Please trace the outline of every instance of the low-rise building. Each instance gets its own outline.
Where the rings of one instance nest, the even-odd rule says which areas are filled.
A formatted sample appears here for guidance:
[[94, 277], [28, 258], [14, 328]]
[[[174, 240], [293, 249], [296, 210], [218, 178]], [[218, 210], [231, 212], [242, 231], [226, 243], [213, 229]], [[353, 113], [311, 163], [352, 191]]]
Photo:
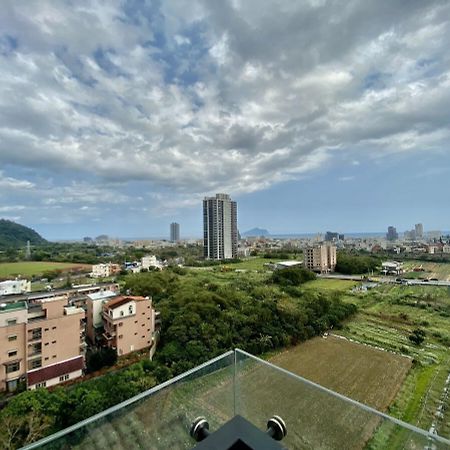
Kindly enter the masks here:
[[92, 266], [92, 268], [91, 277], [96, 278], [105, 278], [118, 274], [121, 270], [121, 268], [119, 264], [107, 263], [100, 263], [102, 264], [97, 264]]
[[152, 347], [155, 343], [155, 311], [153, 307], [151, 298], [147, 298], [134, 296], [120, 296], [109, 301], [103, 305], [104, 337], [109, 347], [114, 348], [119, 356], [125, 355], [131, 352]]
[[7, 280], [0, 283], [0, 296], [13, 295], [22, 294], [26, 292], [31, 292], [31, 282], [27, 280], [23, 279], [17, 279], [15, 280]]
[[403, 273], [403, 263], [395, 261], [387, 261], [382, 263], [382, 272], [386, 275], [399, 275]]
[[149, 270], [151, 268], [156, 268], [160, 269], [164, 267], [163, 266], [162, 262], [157, 259], [155, 255], [147, 255], [141, 258], [141, 263], [140, 265], [141, 269]]

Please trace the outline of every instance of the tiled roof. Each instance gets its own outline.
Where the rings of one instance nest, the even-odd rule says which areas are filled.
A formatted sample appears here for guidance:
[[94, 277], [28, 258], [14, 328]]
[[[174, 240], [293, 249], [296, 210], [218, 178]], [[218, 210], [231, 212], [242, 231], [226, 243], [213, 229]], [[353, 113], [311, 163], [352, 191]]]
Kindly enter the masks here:
[[59, 377], [66, 374], [79, 370], [83, 369], [83, 356], [79, 356], [70, 360], [55, 364], [28, 372], [28, 385], [32, 385], [55, 378]]
[[127, 303], [131, 301], [147, 301], [149, 300], [144, 297], [136, 296], [120, 296], [106, 303], [106, 308], [110, 309], [114, 309]]

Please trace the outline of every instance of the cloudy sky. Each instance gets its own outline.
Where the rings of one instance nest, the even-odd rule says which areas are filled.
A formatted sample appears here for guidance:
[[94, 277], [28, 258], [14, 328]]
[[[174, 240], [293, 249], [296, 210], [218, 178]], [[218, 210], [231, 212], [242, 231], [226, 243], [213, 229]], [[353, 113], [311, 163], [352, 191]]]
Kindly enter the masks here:
[[427, 229], [450, 230], [450, 2], [429, 0], [263, 1], [257, 0], [53, 1], [5, 0], [0, 11], [0, 216], [31, 226], [48, 238], [76, 238], [103, 233], [124, 237], [167, 236], [170, 221], [179, 221], [183, 236], [201, 236], [201, 198], [216, 192], [230, 193], [238, 202], [240, 231], [259, 226], [276, 233], [327, 231], [382, 231], [391, 223], [403, 231], [421, 220]]

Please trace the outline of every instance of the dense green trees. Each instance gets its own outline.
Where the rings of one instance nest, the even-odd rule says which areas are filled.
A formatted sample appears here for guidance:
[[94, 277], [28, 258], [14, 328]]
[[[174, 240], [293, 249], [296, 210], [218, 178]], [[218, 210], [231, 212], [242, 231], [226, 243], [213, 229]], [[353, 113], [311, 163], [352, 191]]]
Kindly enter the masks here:
[[22, 225], [16, 223], [9, 220], [0, 219], [0, 248], [5, 248], [24, 247], [29, 240], [32, 245], [37, 245], [42, 244], [46, 242], [37, 232], [32, 229]]
[[[257, 355], [276, 349], [296, 344], [336, 326], [356, 310], [354, 305], [342, 302], [339, 293], [304, 292], [297, 286], [315, 276], [302, 269], [285, 269], [277, 272], [277, 277], [262, 282], [251, 277], [236, 277], [231, 274], [224, 274], [217, 277], [214, 272], [175, 272], [171, 270], [124, 276], [125, 291], [138, 295], [152, 295], [157, 309], [161, 312], [162, 324], [160, 339], [154, 361], [144, 360], [125, 369], [66, 388], [57, 388], [50, 392], [44, 389], [18, 394], [0, 413], [0, 423], [8, 424], [0, 430], [0, 448], [15, 448], [40, 437], [71, 425], [170, 378], [226, 351], [237, 347]], [[89, 357], [88, 364], [92, 367], [99, 363], [98, 355]]]
[[342, 252], [338, 252], [337, 256], [337, 260], [336, 271], [343, 274], [366, 274], [377, 269], [381, 265], [380, 261], [377, 257], [369, 256], [352, 255], [348, 253]]
[[308, 281], [314, 280], [317, 276], [313, 272], [305, 268], [296, 266], [298, 267], [292, 267], [276, 270], [273, 273], [272, 278], [272, 282], [282, 285], [287, 286], [298, 286]]

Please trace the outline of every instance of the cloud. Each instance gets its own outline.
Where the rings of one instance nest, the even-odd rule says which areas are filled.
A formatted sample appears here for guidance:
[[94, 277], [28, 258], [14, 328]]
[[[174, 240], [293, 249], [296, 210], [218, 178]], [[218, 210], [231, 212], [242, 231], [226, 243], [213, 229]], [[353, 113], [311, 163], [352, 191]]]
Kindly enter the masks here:
[[[438, 151], [447, 145], [450, 135], [447, 116], [450, 105], [450, 63], [446, 56], [450, 43], [450, 28], [445, 20], [450, 12], [450, 3], [438, 1], [410, 1], [406, 9], [402, 1], [394, 0], [381, 5], [355, 0], [344, 7], [338, 2], [309, 2], [273, 1], [262, 4], [255, 1], [191, 1], [188, 6], [180, 1], [150, 2], [88, 1], [31, 3], [24, 0], [8, 3], [0, 15], [0, 165], [48, 174], [63, 174], [65, 182], [43, 191], [42, 204], [49, 206], [79, 205], [86, 214], [94, 204], [116, 204], [136, 201], [127, 192], [127, 183], [150, 183], [154, 192], [164, 191], [163, 200], [154, 199], [158, 214], [163, 214], [164, 206], [188, 207], [204, 195], [223, 190], [234, 195], [266, 189], [274, 184], [312, 174], [344, 152], [354, 152], [353, 165], [363, 156], [383, 158], [397, 152]], [[34, 183], [0, 174], [0, 186], [18, 189], [34, 189]]]

